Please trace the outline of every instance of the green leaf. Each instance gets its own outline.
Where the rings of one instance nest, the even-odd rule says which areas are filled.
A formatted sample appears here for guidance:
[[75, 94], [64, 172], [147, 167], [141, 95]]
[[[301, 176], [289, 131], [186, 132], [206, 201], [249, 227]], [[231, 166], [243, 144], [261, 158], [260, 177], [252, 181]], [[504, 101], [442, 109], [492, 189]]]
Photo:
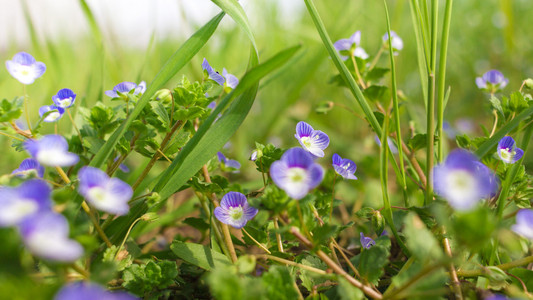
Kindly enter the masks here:
[[414, 256], [423, 261], [434, 261], [442, 257], [442, 251], [440, 245], [436, 239], [419, 217], [414, 213], [410, 213], [404, 218], [405, 226], [404, 233], [406, 237], [406, 246]]
[[501, 116], [505, 116], [501, 103], [501, 101], [497, 98], [494, 96], [492, 94], [489, 100], [492, 105], [492, 107], [498, 111], [501, 115]]
[[383, 68], [375, 67], [366, 74], [365, 77], [367, 81], [371, 81], [376, 82], [384, 78], [384, 76], [391, 70], [387, 68]]
[[161, 102], [157, 101], [151, 101], [150, 104], [154, 113], [157, 115], [157, 119], [162, 123], [163, 127], [167, 129], [167, 131], [170, 127], [170, 119], [168, 114], [164, 106]]
[[[299, 277], [302, 282], [302, 286], [303, 286], [310, 292], [312, 292], [314, 286], [321, 284], [327, 281], [328, 279], [326, 276], [320, 275], [313, 272], [302, 269], [300, 271]], [[325, 270], [327, 269], [327, 265], [321, 260], [317, 257], [308, 255], [310, 256], [307, 256], [299, 262], [304, 265], [313, 267], [318, 269]]]
[[189, 263], [197, 266], [203, 269], [207, 270], [211, 270], [217, 268], [222, 268], [230, 264], [230, 262], [226, 256], [218, 252], [212, 250], [208, 247], [199, 244], [191, 243], [186, 243], [175, 240], [170, 247], [173, 253], [178, 257]]
[[494, 214], [486, 207], [481, 207], [472, 211], [464, 212], [456, 212], [453, 220], [453, 227], [456, 233], [457, 241], [468, 246], [473, 250], [477, 250], [481, 249], [488, 244], [497, 224]]
[[375, 102], [377, 101], [386, 103], [386, 101], [390, 100], [391, 94], [389, 88], [385, 86], [376, 85], [372, 85], [363, 91], [365, 92], [363, 92], [366, 98], [370, 100]]
[[365, 299], [365, 297], [362, 291], [351, 284], [345, 279], [341, 277], [338, 278], [337, 294], [340, 300], [360, 300]]
[[21, 97], [17, 97], [19, 98], [16, 98], [12, 101], [8, 101], [7, 99], [3, 99], [0, 103], [0, 122], [9, 122], [13, 120], [18, 119], [22, 114], [23, 98]]
[[361, 254], [359, 260], [359, 265], [358, 269], [361, 275], [365, 278], [371, 283], [377, 285], [380, 277], [384, 274], [384, 267], [388, 264], [389, 260], [391, 243], [387, 236], [382, 236], [375, 240], [376, 241], [375, 245], [368, 249], [364, 249]]
[[294, 283], [294, 279], [287, 268], [280, 266], [274, 265], [270, 267], [269, 271], [262, 276], [262, 280], [263, 286], [266, 292], [267, 299], [289, 300], [298, 299], [299, 295], [295, 288]]

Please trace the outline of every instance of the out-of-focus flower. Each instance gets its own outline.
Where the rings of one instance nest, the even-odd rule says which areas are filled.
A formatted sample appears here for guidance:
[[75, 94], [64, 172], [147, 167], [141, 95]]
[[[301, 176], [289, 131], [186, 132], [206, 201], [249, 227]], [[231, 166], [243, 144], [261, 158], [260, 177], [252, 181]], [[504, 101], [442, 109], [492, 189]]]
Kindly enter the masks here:
[[134, 95], [138, 95], [144, 93], [146, 89], [146, 83], [143, 81], [138, 85], [132, 82], [123, 82], [116, 85], [113, 89], [114, 90], [109, 90], [105, 92], [106, 95], [112, 98], [118, 98], [122, 96], [119, 94], [126, 94], [131, 93]]
[[[401, 51], [403, 49], [404, 43], [403, 45], [403, 40], [397, 35], [395, 31], [390, 31], [392, 39], [391, 40], [392, 47], [394, 51], [394, 55], [398, 55], [400, 53], [397, 51]], [[389, 37], [388, 32], [384, 34], [382, 38], [383, 42], [388, 46], [388, 39]]]
[[49, 105], [51, 106], [44, 106], [40, 107], [39, 112], [39, 114], [41, 118], [47, 113], [46, 117], [44, 117], [43, 121], [46, 122], [55, 122], [59, 120], [63, 115], [65, 111], [63, 108], [53, 105]]
[[322, 151], [328, 147], [330, 141], [328, 135], [323, 132], [319, 130], [314, 130], [308, 123], [301, 121], [296, 125], [296, 132], [295, 136], [303, 148], [309, 152], [313, 155], [317, 157], [324, 157], [324, 151]]
[[12, 60], [6, 61], [6, 67], [9, 73], [16, 79], [20, 82], [24, 84], [32, 84], [35, 80], [43, 75], [46, 70], [46, 67], [44, 63], [36, 61], [30, 54], [24, 52], [20, 52], [15, 54]]
[[476, 84], [480, 89], [485, 90], [491, 93], [497, 92], [504, 88], [508, 83], [509, 81], [500, 71], [496, 70], [490, 70], [485, 73], [482, 77], [476, 77]]
[[70, 283], [66, 285], [55, 295], [54, 300], [134, 300], [138, 298], [126, 292], [111, 292], [100, 286], [94, 283], [89, 282], [77, 281], [79, 282]]
[[92, 205], [99, 210], [118, 215], [123, 215], [129, 212], [129, 208], [128, 201], [130, 200], [133, 194], [133, 190], [128, 184], [117, 178], [111, 178], [104, 172], [97, 168], [85, 166], [78, 173], [78, 178], [80, 182], [79, 189], [79, 193]]
[[229, 225], [235, 228], [241, 228], [245, 226], [247, 222], [254, 218], [258, 211], [257, 209], [249, 205], [245, 195], [241, 193], [237, 192], [229, 192], [224, 195], [220, 203], [219, 207], [215, 208], [214, 213], [215, 217], [221, 222]]
[[[118, 168], [120, 170], [125, 173], [131, 172], [130, 171], [130, 169], [123, 163], [121, 163]], [[114, 160], [115, 163], [120, 157], [121, 156], [116, 156]]]
[[25, 219], [34, 215], [39, 212], [46, 211], [51, 209], [51, 204], [50, 195], [51, 191], [47, 184], [43, 181], [38, 179], [33, 179], [23, 183], [17, 187], [0, 187], [0, 227], [13, 226], [18, 224]]
[[206, 72], [207, 77], [212, 80], [219, 84], [219, 85], [224, 86], [225, 80], [224, 76], [223, 76], [217, 72], [213, 69], [205, 58], [204, 57], [202, 65], [202, 69]]
[[358, 57], [364, 60], [368, 58], [369, 56], [363, 48], [359, 46], [361, 38], [361, 31], [357, 31], [348, 39], [343, 39], [339, 40], [334, 43], [334, 48], [339, 52], [341, 59], [345, 60], [349, 57], [342, 53], [351, 53], [353, 56]]
[[436, 193], [447, 200], [454, 209], [465, 211], [474, 207], [481, 199], [489, 197], [495, 193], [498, 187], [497, 179], [492, 171], [479, 161], [475, 155], [465, 150], [458, 149], [451, 152], [444, 163], [434, 167], [433, 172], [435, 191]]
[[334, 168], [337, 174], [341, 175], [343, 178], [348, 179], [352, 179], [354, 180], [358, 178], [354, 175], [357, 167], [356, 164], [352, 161], [348, 159], [342, 159], [339, 155], [335, 153], [332, 158], [332, 165]]
[[361, 231], [360, 236], [360, 240], [362, 247], [366, 249], [370, 249], [371, 247], [375, 245], [375, 241], [372, 238], [364, 236], [364, 235]]
[[513, 138], [508, 136], [504, 136], [498, 143], [497, 151], [498, 155], [502, 161], [508, 164], [512, 164], [521, 159], [524, 153], [522, 149], [516, 147], [516, 144]]
[[73, 91], [67, 88], [66, 88], [59, 90], [57, 94], [53, 96], [52, 97], [53, 103], [54, 101], [55, 106], [60, 107], [64, 109], [70, 108], [75, 103], [76, 95]]
[[68, 144], [64, 137], [57, 135], [47, 135], [38, 140], [28, 140], [24, 142], [24, 147], [40, 164], [50, 166], [61, 166], [61, 167], [74, 165], [78, 162], [79, 158], [75, 153], [68, 152]]
[[[396, 154], [398, 153], [398, 149], [391, 138], [387, 138], [387, 143], [391, 152], [391, 153]], [[375, 140], [379, 147], [380, 146], [381, 148], [381, 142], [378, 136], [376, 134], [375, 136]]]
[[522, 209], [517, 213], [516, 218], [516, 224], [512, 226], [512, 230], [518, 234], [523, 236], [528, 239], [533, 240], [533, 210], [529, 209]]
[[11, 173], [19, 177], [26, 178], [32, 173], [41, 178], [44, 176], [44, 171], [45, 171], [44, 167], [39, 164], [36, 160], [32, 158], [28, 158], [28, 159], [23, 160], [19, 166], [20, 167], [16, 169]]
[[270, 174], [272, 179], [277, 186], [282, 189], [291, 197], [295, 199], [300, 199], [307, 195], [309, 191], [319, 185], [324, 176], [324, 170], [319, 164], [315, 163], [313, 157], [306, 151], [300, 148], [291, 148], [282, 155], [281, 159], [272, 163], [270, 170]]
[[222, 169], [226, 171], [238, 171], [241, 167], [241, 165], [238, 161], [229, 159], [226, 158], [223, 153], [219, 152], [217, 152], [217, 157], [222, 166]]
[[224, 67], [223, 70], [222, 74], [225, 79], [225, 86], [230, 88], [233, 89], [238, 85], [239, 81], [237, 77], [231, 74], [230, 75]]

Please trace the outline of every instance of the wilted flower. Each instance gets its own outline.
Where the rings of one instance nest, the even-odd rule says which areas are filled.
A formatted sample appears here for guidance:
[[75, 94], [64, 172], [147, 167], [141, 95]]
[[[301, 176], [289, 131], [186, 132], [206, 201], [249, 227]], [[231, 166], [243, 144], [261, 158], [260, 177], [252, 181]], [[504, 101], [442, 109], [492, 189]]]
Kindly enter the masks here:
[[110, 300], [133, 300], [138, 298], [126, 292], [113, 292], [109, 291], [102, 287], [94, 283], [89, 282], [77, 281], [79, 282], [70, 283], [66, 285], [55, 295], [54, 300], [93, 300], [97, 299]]
[[61, 118], [65, 111], [63, 108], [53, 105], [49, 105], [51, 106], [44, 106], [40, 107], [39, 112], [39, 114], [41, 118], [47, 113], [49, 113], [44, 117], [43, 121], [46, 122], [55, 122], [59, 120]]
[[334, 46], [337, 51], [339, 51], [341, 59], [345, 60], [349, 57], [341, 54], [344, 52], [352, 53], [353, 56], [358, 57], [364, 60], [368, 58], [369, 56], [363, 48], [359, 46], [361, 38], [361, 31], [357, 31], [348, 39], [342, 39], [335, 42]]
[[230, 171], [235, 171], [239, 169], [240, 169], [241, 165], [238, 161], [234, 160], [228, 159], [220, 152], [217, 152], [217, 157], [222, 166], [222, 169]]
[[112, 98], [117, 98], [122, 97], [118, 94], [126, 94], [131, 93], [134, 95], [138, 95], [144, 93], [146, 89], [146, 83], [143, 81], [138, 85], [132, 82], [123, 82], [116, 85], [113, 89], [114, 90], [109, 90], [105, 92], [106, 95]]
[[11, 173], [15, 175], [23, 178], [27, 178], [30, 174], [34, 173], [37, 176], [42, 178], [44, 175], [44, 171], [45, 171], [44, 167], [39, 164], [36, 160], [32, 158], [28, 158], [28, 159], [23, 160], [18, 168]]
[[230, 88], [233, 89], [238, 85], [239, 81], [237, 77], [231, 74], [230, 75], [224, 67], [223, 70], [222, 74], [225, 79], [225, 86]]
[[235, 228], [241, 228], [245, 226], [247, 222], [254, 218], [258, 211], [257, 209], [249, 205], [246, 198], [244, 194], [237, 192], [229, 192], [224, 195], [220, 203], [219, 207], [215, 208], [214, 213], [215, 217], [221, 222], [229, 225]]
[[133, 190], [128, 184], [117, 178], [111, 178], [104, 172], [97, 168], [85, 166], [78, 173], [78, 178], [80, 182], [79, 189], [79, 193], [92, 205], [99, 210], [118, 215], [123, 215], [129, 212], [129, 208], [128, 201], [130, 200], [133, 194]]
[[49, 166], [61, 166], [61, 167], [74, 165], [78, 162], [79, 158], [75, 153], [68, 152], [68, 144], [64, 137], [57, 135], [47, 135], [38, 140], [28, 140], [24, 142], [24, 148], [41, 164]]
[[284, 153], [280, 160], [273, 162], [270, 168], [270, 174], [272, 179], [277, 186], [282, 189], [291, 197], [295, 199], [301, 199], [312, 189], [319, 185], [324, 176], [324, 170], [319, 164], [315, 163], [313, 157], [306, 151], [300, 148], [291, 148]]
[[23, 183], [17, 187], [0, 187], [0, 227], [11, 226], [18, 224], [25, 219], [39, 212], [43, 211], [50, 210], [51, 206], [50, 194], [51, 190], [44, 181], [37, 179], [33, 179]]
[[19, 228], [21, 234], [25, 245], [30, 252], [39, 257], [49, 260], [61, 262], [72, 262], [83, 256], [83, 248], [79, 243], [73, 240], [69, 239], [69, 225], [65, 217], [60, 214], [50, 211], [41, 213], [38, 217], [28, 218], [24, 219], [24, 221], [20, 223]]
[[24, 84], [32, 84], [35, 80], [43, 75], [46, 70], [45, 64], [41, 62], [37, 62], [30, 54], [24, 52], [20, 52], [15, 54], [12, 60], [6, 61], [6, 67], [9, 73], [16, 79], [20, 82]]
[[360, 236], [360, 240], [362, 247], [366, 249], [370, 249], [371, 247], [375, 245], [375, 241], [371, 238], [369, 237], [365, 237], [363, 233], [361, 231]]
[[324, 151], [322, 151], [328, 147], [330, 141], [328, 135], [319, 130], [314, 130], [308, 123], [301, 121], [296, 125], [296, 132], [295, 136], [303, 148], [309, 152], [313, 155], [317, 157], [324, 157]]
[[498, 186], [496, 178], [493, 172], [483, 164], [471, 153], [464, 150], [458, 149], [451, 152], [444, 163], [434, 167], [433, 173], [435, 192], [447, 200], [451, 206], [458, 210], [468, 210], [475, 206], [481, 199], [490, 197], [497, 190]]
[[343, 178], [348, 179], [357, 179], [357, 178], [354, 174], [357, 168], [356, 164], [352, 161], [348, 159], [342, 159], [339, 155], [335, 153], [332, 158], [332, 164], [337, 174], [341, 175]]
[[524, 152], [522, 149], [516, 147], [514, 139], [508, 136], [504, 136], [498, 143], [497, 152], [499, 156], [502, 161], [508, 164], [512, 164], [519, 160], [523, 156]]
[[[394, 31], [390, 31], [392, 39], [391, 40], [392, 47], [395, 55], [398, 55], [398, 51], [402, 50], [404, 45], [403, 46], [403, 41]], [[389, 37], [388, 32], [384, 34], [382, 38], [383, 42], [388, 46], [388, 39]]]
[[533, 240], [533, 210], [529, 209], [522, 209], [517, 213], [516, 218], [516, 224], [512, 226], [512, 230], [518, 234], [523, 236], [528, 239]]
[[214, 81], [220, 85], [223, 86], [225, 82], [225, 77], [220, 74], [213, 69], [205, 58], [203, 59], [202, 68], [206, 73], [209, 79], [213, 80]]
[[70, 108], [75, 102], [76, 94], [71, 90], [67, 88], [66, 88], [59, 90], [57, 94], [53, 96], [52, 97], [53, 103], [54, 101], [55, 106], [60, 107], [64, 109]]
[[507, 85], [509, 81], [500, 71], [496, 70], [490, 70], [485, 73], [482, 77], [476, 77], [476, 85], [481, 89], [485, 90], [489, 92], [494, 93], [502, 89]]

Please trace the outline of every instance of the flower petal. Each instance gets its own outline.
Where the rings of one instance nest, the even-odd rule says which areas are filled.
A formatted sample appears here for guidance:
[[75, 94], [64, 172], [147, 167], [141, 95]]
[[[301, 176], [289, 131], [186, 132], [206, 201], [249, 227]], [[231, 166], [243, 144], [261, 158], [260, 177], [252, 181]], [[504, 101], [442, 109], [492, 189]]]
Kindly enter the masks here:
[[298, 139], [302, 137], [310, 137], [312, 134], [314, 130], [313, 129], [309, 124], [303, 121], [301, 121], [297, 123], [296, 130], [296, 138]]
[[235, 208], [236, 207], [243, 206], [248, 203], [247, 202], [246, 196], [244, 194], [237, 192], [227, 192], [223, 197], [219, 205], [225, 209], [229, 209], [231, 207]]

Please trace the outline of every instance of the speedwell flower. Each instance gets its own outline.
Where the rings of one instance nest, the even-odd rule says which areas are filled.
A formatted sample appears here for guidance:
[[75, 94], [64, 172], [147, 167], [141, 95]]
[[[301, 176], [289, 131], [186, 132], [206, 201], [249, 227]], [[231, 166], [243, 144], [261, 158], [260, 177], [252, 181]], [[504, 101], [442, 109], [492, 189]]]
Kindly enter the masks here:
[[134, 95], [138, 95], [144, 93], [146, 89], [146, 83], [143, 81], [138, 85], [132, 82], [123, 82], [116, 85], [113, 89], [114, 90], [109, 90], [105, 92], [106, 95], [112, 98], [119, 98], [121, 93], [122, 94], [126, 94], [131, 93]]
[[481, 89], [493, 93], [497, 92], [502, 89], [507, 85], [509, 81], [500, 71], [496, 70], [490, 70], [485, 73], [482, 77], [476, 77], [476, 85]]
[[361, 232], [360, 235], [360, 240], [361, 244], [365, 249], [369, 249], [373, 246], [375, 245], [375, 241], [372, 238], [364, 236], [363, 232]]
[[369, 56], [363, 48], [359, 46], [361, 38], [361, 31], [357, 31], [348, 39], [343, 39], [339, 40], [334, 43], [334, 47], [340, 54], [341, 59], [345, 60], [349, 57], [341, 54], [344, 52], [352, 53], [353, 56], [358, 57], [364, 60], [368, 58]]
[[6, 67], [9, 73], [16, 79], [20, 82], [24, 84], [32, 84], [35, 80], [43, 75], [46, 70], [45, 64], [41, 62], [37, 62], [30, 54], [24, 52], [20, 52], [15, 54], [12, 60], [6, 61]]
[[73, 240], [69, 239], [69, 226], [68, 222], [64, 216], [60, 214], [49, 211], [38, 215], [37, 217], [24, 219], [24, 221], [20, 223], [19, 227], [24, 243], [29, 251], [35, 255], [44, 259], [60, 262], [72, 262], [83, 256], [83, 248], [79, 243]]
[[313, 157], [307, 152], [300, 148], [291, 148], [284, 153], [280, 160], [273, 162], [270, 168], [270, 174], [272, 179], [277, 186], [282, 189], [291, 197], [295, 199], [300, 199], [307, 195], [309, 191], [319, 185], [324, 176], [324, 170], [319, 164], [315, 163]]
[[11, 226], [18, 224], [25, 219], [39, 212], [50, 210], [51, 206], [50, 194], [51, 190], [44, 181], [37, 179], [33, 179], [23, 183], [17, 187], [0, 187], [0, 227]]
[[219, 207], [215, 208], [214, 213], [215, 217], [221, 222], [223, 223], [239, 229], [245, 226], [247, 222], [254, 218], [258, 211], [257, 209], [249, 205], [245, 195], [241, 193], [237, 192], [229, 192], [224, 195], [220, 203]]
[[295, 136], [303, 148], [309, 152], [313, 155], [317, 157], [324, 157], [324, 151], [322, 151], [328, 147], [330, 141], [328, 135], [319, 130], [314, 130], [308, 123], [301, 121], [296, 125], [296, 132]]
[[213, 69], [205, 58], [203, 60], [202, 67], [209, 79], [213, 80], [214, 81], [220, 85], [223, 86], [225, 82], [225, 80], [224, 76], [220, 74]]
[[133, 300], [138, 298], [126, 292], [112, 292], [107, 290], [103, 287], [91, 282], [78, 281], [74, 283], [70, 283], [66, 285], [55, 295], [54, 300], [92, 300], [96, 299], [113, 300]]
[[352, 179], [356, 180], [357, 178], [354, 174], [357, 168], [356, 164], [352, 161], [348, 159], [342, 159], [339, 155], [335, 153], [332, 158], [332, 165], [334, 168], [337, 174], [341, 175], [343, 178], [348, 179]]
[[53, 105], [49, 105], [51, 106], [44, 106], [40, 107], [39, 112], [39, 114], [41, 118], [47, 113], [46, 117], [44, 117], [43, 121], [46, 122], [55, 122], [59, 120], [63, 115], [65, 111], [63, 108]]
[[[390, 31], [392, 39], [391, 40], [392, 47], [394, 51], [394, 55], [398, 55], [398, 51], [400, 51], [403, 49], [404, 43], [403, 45], [403, 41], [394, 31]], [[384, 34], [382, 38], [383, 42], [388, 46], [388, 39], [389, 37], [388, 32]]]
[[498, 143], [497, 152], [499, 156], [502, 161], [508, 164], [512, 164], [519, 160], [523, 156], [524, 152], [522, 149], [516, 147], [516, 144], [513, 138], [508, 136], [504, 136]]
[[28, 140], [24, 142], [24, 148], [41, 164], [49, 166], [60, 166], [62, 167], [75, 165], [78, 162], [79, 158], [75, 153], [68, 152], [68, 144], [65, 138], [59, 135], [47, 135], [38, 140]]
[[498, 186], [496, 178], [493, 172], [478, 160], [476, 156], [465, 150], [458, 149], [451, 152], [444, 163], [434, 167], [433, 173], [435, 192], [447, 200], [453, 208], [464, 211], [473, 208], [481, 199], [490, 197], [497, 190]]
[[112, 214], [121, 215], [128, 213], [129, 209], [128, 201], [130, 200], [133, 194], [133, 190], [128, 184], [117, 178], [111, 178], [104, 172], [97, 168], [85, 166], [78, 173], [78, 178], [80, 182], [79, 189], [79, 193], [91, 204], [98, 209]]
[[26, 178], [31, 174], [33, 173], [37, 176], [42, 178], [44, 175], [44, 171], [45, 171], [44, 167], [39, 164], [38, 161], [32, 158], [28, 158], [28, 159], [23, 160], [19, 166], [20, 167], [16, 169], [11, 173], [19, 177]]
[[53, 103], [54, 101], [55, 106], [60, 107], [64, 109], [70, 108], [75, 102], [76, 94], [71, 90], [67, 88], [66, 88], [59, 90], [57, 94], [53, 96], [52, 97]]
[[219, 152], [217, 152], [217, 157], [222, 166], [222, 169], [233, 171], [238, 170], [240, 169], [241, 165], [238, 161], [229, 159], [226, 158], [223, 153]]
[[516, 218], [516, 224], [512, 226], [512, 230], [518, 234], [519, 234], [531, 240], [533, 240], [533, 210], [529, 209], [522, 209], [517, 213]]
[[238, 85], [239, 81], [237, 77], [231, 74], [230, 75], [224, 67], [223, 70], [222, 74], [225, 79], [225, 86], [230, 88], [233, 89]]

